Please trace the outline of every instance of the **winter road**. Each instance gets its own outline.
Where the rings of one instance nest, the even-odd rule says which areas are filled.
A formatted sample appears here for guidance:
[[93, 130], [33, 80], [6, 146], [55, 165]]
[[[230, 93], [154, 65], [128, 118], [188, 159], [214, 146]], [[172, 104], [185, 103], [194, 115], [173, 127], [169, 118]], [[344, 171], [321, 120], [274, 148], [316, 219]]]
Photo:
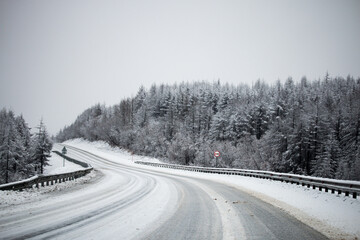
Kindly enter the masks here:
[[[0, 222], [0, 239], [139, 239], [289, 239], [293, 240], [314, 239], [326, 239], [326, 237], [282, 211], [246, 193], [225, 184], [199, 178], [182, 176], [164, 172], [153, 168], [115, 162], [80, 149], [68, 146], [68, 156], [90, 163], [96, 169], [96, 175], [92, 181], [86, 184], [69, 189], [48, 193], [37, 201], [9, 207], [8, 209], [1, 209]], [[63, 147], [56, 144], [55, 149]]]

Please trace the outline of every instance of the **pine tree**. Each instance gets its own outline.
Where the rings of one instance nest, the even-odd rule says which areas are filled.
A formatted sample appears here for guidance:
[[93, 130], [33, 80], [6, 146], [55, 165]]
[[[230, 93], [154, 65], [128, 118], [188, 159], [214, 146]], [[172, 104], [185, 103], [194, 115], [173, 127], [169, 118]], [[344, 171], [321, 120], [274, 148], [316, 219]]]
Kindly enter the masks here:
[[18, 148], [19, 156], [18, 160], [19, 164], [16, 169], [18, 174], [20, 174], [19, 178], [25, 178], [33, 174], [33, 167], [31, 163], [31, 154], [30, 156], [31, 148], [31, 136], [30, 129], [24, 119], [22, 115], [21, 115], [17, 117], [16, 117], [15, 121], [16, 125], [18, 143], [19, 147]]
[[26, 166], [26, 159], [27, 153], [21, 137], [18, 131], [16, 119], [12, 111], [7, 112], [6, 110], [3, 110], [0, 117], [2, 132], [0, 135], [0, 152], [1, 168], [2, 178], [5, 183], [18, 180], [25, 176], [26, 178], [27, 171], [24, 171]]
[[237, 145], [241, 139], [249, 135], [253, 132], [253, 130], [249, 122], [250, 116], [246, 114], [236, 113], [230, 117], [227, 131], [229, 132], [229, 137], [235, 146], [237, 146]]
[[230, 119], [225, 115], [223, 111], [219, 111], [218, 113], [214, 115], [213, 120], [211, 124], [211, 128], [209, 133], [210, 135], [210, 139], [214, 141], [224, 141], [229, 137], [228, 130], [229, 121]]
[[257, 139], [260, 139], [265, 133], [268, 129], [269, 121], [270, 119], [269, 114], [266, 108], [263, 104], [261, 104], [259, 105], [254, 107], [251, 112], [251, 123], [250, 123], [255, 132], [255, 135]]
[[49, 157], [51, 156], [50, 154], [52, 147], [52, 142], [49, 137], [45, 126], [42, 120], [41, 119], [39, 126], [37, 127], [38, 131], [34, 136], [33, 143], [33, 152], [32, 159], [36, 166], [40, 167], [40, 174], [43, 174], [44, 170], [44, 167], [48, 165]]

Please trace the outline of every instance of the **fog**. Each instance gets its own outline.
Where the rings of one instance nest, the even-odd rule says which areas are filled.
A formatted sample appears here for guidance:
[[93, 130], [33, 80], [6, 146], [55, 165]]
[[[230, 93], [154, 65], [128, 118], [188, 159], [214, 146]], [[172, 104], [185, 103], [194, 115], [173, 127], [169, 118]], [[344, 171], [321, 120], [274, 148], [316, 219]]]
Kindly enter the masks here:
[[32, 1], [2, 1], [0, 3], [0, 108], [6, 107], [22, 114], [31, 127], [35, 127], [42, 117], [51, 134], [56, 134], [61, 128], [75, 120], [76, 116], [88, 107], [98, 102], [110, 105], [135, 94], [141, 85], [148, 88], [154, 83], [175, 83], [200, 80], [214, 81], [219, 79], [224, 83], [236, 84], [243, 83], [251, 84], [259, 79], [272, 83], [279, 79], [283, 81], [290, 76], [296, 81], [305, 75], [309, 79], [323, 78], [328, 71], [331, 76], [360, 76], [360, 1], [211, 1], [80, 1]]

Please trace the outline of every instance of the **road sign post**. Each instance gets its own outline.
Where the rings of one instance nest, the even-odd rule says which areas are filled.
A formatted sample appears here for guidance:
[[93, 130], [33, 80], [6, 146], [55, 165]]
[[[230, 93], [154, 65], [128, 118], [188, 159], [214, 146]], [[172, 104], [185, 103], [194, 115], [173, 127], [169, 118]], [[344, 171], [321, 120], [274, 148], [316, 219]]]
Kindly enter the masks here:
[[[62, 150], [62, 154], [65, 155], [66, 155], [67, 151], [66, 147], [64, 146]], [[63, 167], [65, 167], [65, 158], [63, 158]]]
[[220, 156], [220, 152], [219, 151], [215, 151], [214, 153], [215, 161], [215, 165], [216, 169], [218, 164], [217, 163], [218, 156], [219, 158]]

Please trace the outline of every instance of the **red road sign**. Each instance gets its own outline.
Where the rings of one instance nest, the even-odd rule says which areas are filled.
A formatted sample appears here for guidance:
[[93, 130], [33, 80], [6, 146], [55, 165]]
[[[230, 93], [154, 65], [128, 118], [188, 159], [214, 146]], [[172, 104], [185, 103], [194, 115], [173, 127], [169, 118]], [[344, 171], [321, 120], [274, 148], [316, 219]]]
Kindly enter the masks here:
[[219, 157], [220, 156], [220, 152], [219, 151], [215, 151], [214, 154], [215, 157]]

